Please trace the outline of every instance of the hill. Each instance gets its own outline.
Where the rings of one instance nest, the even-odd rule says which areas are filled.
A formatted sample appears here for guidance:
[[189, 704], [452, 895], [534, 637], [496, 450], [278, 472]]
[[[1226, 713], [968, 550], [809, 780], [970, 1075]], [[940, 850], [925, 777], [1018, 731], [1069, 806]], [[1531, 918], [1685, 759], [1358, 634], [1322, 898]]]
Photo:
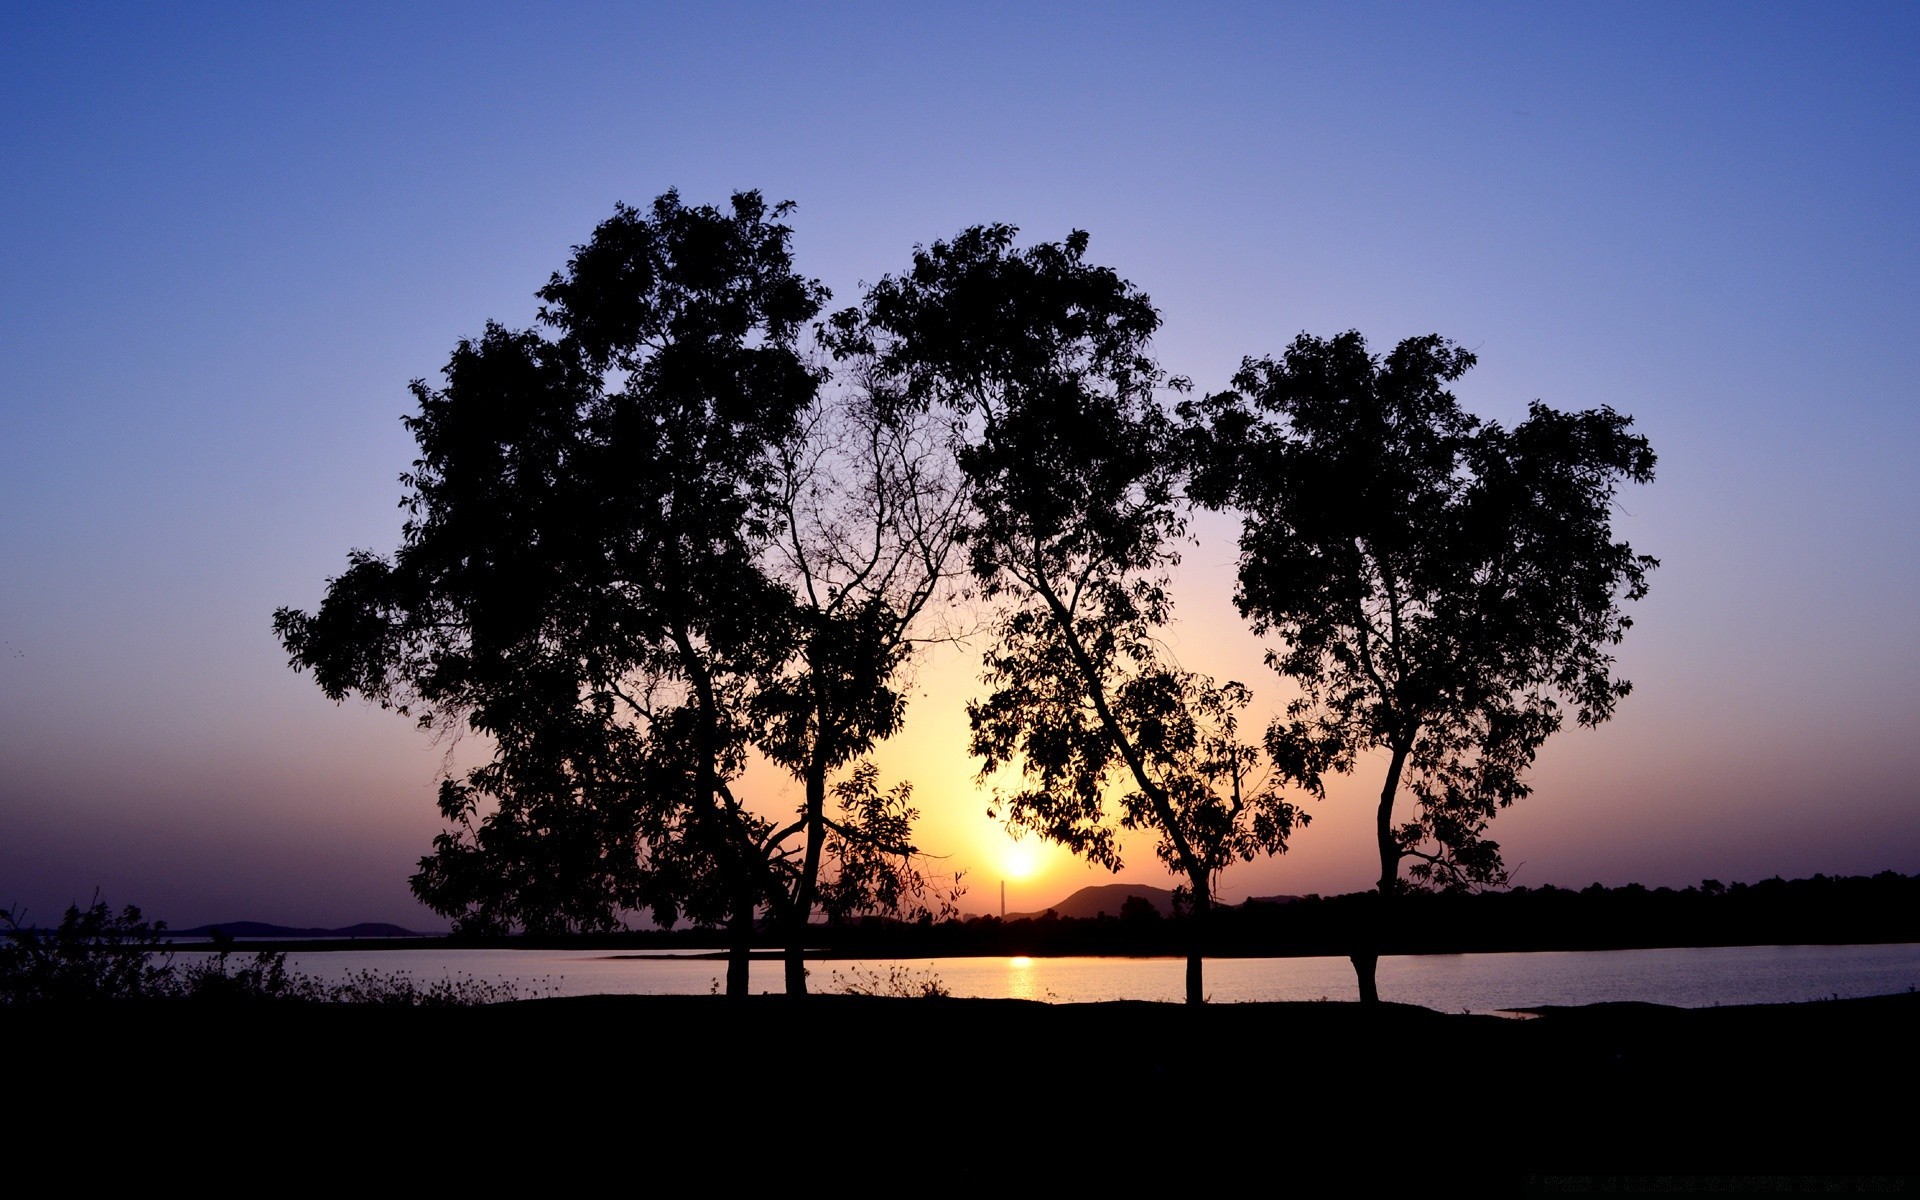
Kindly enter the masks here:
[[1118, 917], [1124, 904], [1129, 898], [1137, 896], [1147, 900], [1161, 917], [1171, 917], [1173, 913], [1173, 892], [1168, 889], [1136, 884], [1105, 884], [1081, 888], [1062, 901], [1041, 912], [1008, 913], [1005, 920], [1036, 919], [1049, 910], [1059, 917], [1074, 919], [1090, 919], [1103, 915]]
[[347, 939], [366, 938], [392, 938], [429, 936], [388, 923], [361, 923], [342, 928], [297, 928], [250, 921], [237, 921], [177, 930], [167, 929], [166, 936], [173, 938], [211, 937], [215, 930], [233, 938], [262, 939], [333, 938]]

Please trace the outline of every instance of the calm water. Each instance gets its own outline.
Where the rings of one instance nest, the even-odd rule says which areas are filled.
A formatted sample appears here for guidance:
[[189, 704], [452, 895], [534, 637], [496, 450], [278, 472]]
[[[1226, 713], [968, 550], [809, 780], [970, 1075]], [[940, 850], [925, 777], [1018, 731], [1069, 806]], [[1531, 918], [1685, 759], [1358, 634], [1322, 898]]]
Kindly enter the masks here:
[[[1381, 998], [1453, 1012], [1638, 1000], [1686, 1007], [1799, 1001], [1905, 992], [1920, 986], [1920, 943], [1856, 946], [1783, 946], [1386, 957], [1378, 965]], [[594, 994], [703, 994], [718, 990], [725, 971], [723, 961], [666, 953], [512, 950], [391, 950], [291, 953], [288, 966], [322, 979], [337, 980], [362, 970], [405, 971], [422, 983], [448, 976], [514, 982], [523, 996]], [[848, 990], [848, 984], [884, 990], [895, 972], [909, 985], [936, 978], [952, 995], [1071, 1003], [1124, 999], [1176, 1002], [1184, 996], [1184, 962], [1174, 958], [980, 958], [820, 961], [810, 964], [811, 986], [821, 992]], [[1204, 972], [1207, 994], [1215, 1002], [1354, 1000], [1353, 970], [1344, 958], [1208, 959]], [[755, 992], [783, 990], [780, 963], [754, 961], [750, 978]]]

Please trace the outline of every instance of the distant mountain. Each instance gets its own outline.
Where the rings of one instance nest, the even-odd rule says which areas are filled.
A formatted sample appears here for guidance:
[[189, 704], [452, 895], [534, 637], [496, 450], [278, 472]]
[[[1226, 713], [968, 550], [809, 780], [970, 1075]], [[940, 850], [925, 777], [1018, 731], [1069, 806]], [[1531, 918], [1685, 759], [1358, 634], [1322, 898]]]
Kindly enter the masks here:
[[[1050, 908], [1058, 917], [1085, 919], [1105, 914], [1117, 917], [1126, 899], [1136, 895], [1147, 899], [1162, 917], [1172, 916], [1172, 891], [1167, 889], [1135, 884], [1109, 884], [1084, 887]], [[1292, 903], [1305, 898], [1298, 895], [1274, 895], [1247, 898], [1246, 905], [1279, 905]], [[1006, 920], [1031, 919], [1041, 917], [1046, 910], [1034, 912], [1008, 913]]]
[[384, 923], [362, 923], [335, 929], [289, 927], [250, 921], [238, 921], [178, 930], [167, 929], [166, 936], [177, 938], [210, 937], [214, 930], [235, 938], [262, 939], [319, 938], [393, 938], [428, 936], [396, 925]]
[[[1104, 914], [1117, 917], [1126, 899], [1136, 896], [1146, 899], [1162, 917], [1171, 917], [1173, 893], [1168, 889], [1136, 884], [1108, 884], [1084, 887], [1051, 907], [1050, 911], [1063, 918], [1088, 919]], [[1006, 919], [1039, 918], [1043, 912], [1008, 913]]]

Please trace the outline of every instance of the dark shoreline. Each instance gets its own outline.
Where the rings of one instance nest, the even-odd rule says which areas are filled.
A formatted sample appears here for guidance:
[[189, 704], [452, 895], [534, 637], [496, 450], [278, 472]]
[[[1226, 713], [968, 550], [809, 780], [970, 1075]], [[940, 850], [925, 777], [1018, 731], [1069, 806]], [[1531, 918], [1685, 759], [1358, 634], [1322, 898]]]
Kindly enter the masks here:
[[984, 1163], [1014, 1156], [1061, 1182], [1122, 1184], [1251, 1155], [1284, 1187], [1288, 1161], [1404, 1194], [1409, 1181], [1464, 1183], [1475, 1194], [1541, 1194], [1547, 1178], [1797, 1176], [1823, 1172], [1874, 1173], [1912, 1188], [1912, 1083], [1920, 1062], [1920, 994], [1691, 1010], [1633, 1003], [1542, 1009], [1532, 1021], [1337, 1002], [1184, 1005], [851, 997], [586, 996], [450, 1009], [164, 1004], [0, 1010], [13, 1094], [31, 1115], [108, 1108], [137, 1115], [165, 1138], [202, 1138], [216, 1128], [227, 1145], [302, 1154], [316, 1144], [444, 1130], [444, 1120], [509, 1121], [492, 1153], [520, 1156], [558, 1147], [634, 1147], [638, 1130], [662, 1132], [689, 1154], [717, 1127], [739, 1162], [776, 1167], [801, 1147], [835, 1147], [865, 1164], [921, 1165], [992, 1183]]
[[[237, 955], [303, 952], [459, 950], [593, 950], [647, 957], [670, 955], [695, 959], [725, 960], [728, 950], [709, 943], [634, 941], [618, 936], [557, 939], [502, 938], [481, 940], [437, 935], [421, 935], [402, 938], [326, 939], [237, 939], [229, 948]], [[1920, 939], [1908, 937], [1860, 938], [1835, 937], [1781, 941], [1764, 939], [1694, 942], [1636, 941], [1611, 944], [1473, 945], [1391, 949], [1382, 953], [1389, 957], [1517, 953], [1570, 953], [1665, 949], [1705, 949], [1755, 946], [1915, 945]], [[808, 947], [807, 961], [1030, 957], [1153, 958], [1185, 957], [1180, 949], [1157, 946], [1048, 951], [923, 947], [891, 942], [865, 947]], [[1330, 948], [1256, 947], [1241, 946], [1207, 951], [1207, 959], [1346, 957], [1345, 951]], [[159, 951], [213, 952], [221, 947], [209, 939], [167, 939]], [[785, 953], [778, 948], [759, 946], [749, 953], [755, 961], [778, 961]]]
[[[1207, 958], [1344, 956], [1362, 935], [1387, 955], [1532, 952], [1778, 945], [1890, 944], [1920, 941], [1920, 874], [1905, 876], [1890, 870], [1871, 876], [1816, 876], [1788, 881], [1775, 876], [1751, 885], [1710, 880], [1682, 889], [1591, 885], [1578, 891], [1546, 885], [1474, 893], [1414, 892], [1394, 898], [1392, 918], [1381, 930], [1375, 893], [1255, 899], [1213, 910], [1202, 943]], [[811, 926], [806, 940], [835, 957], [1093, 956], [1185, 955], [1191, 944], [1185, 921], [1164, 917], [1150, 904], [1136, 904], [1122, 916], [976, 917], [925, 923], [870, 917]], [[245, 949], [517, 948], [722, 949], [727, 935], [715, 929], [628, 930], [599, 934], [306, 938], [282, 927], [277, 935], [240, 943]], [[763, 927], [752, 938], [756, 950], [778, 951], [779, 932]], [[180, 948], [212, 948], [211, 936], [204, 939]], [[274, 927], [240, 923], [263, 935]], [[339, 932], [396, 927], [367, 925]]]

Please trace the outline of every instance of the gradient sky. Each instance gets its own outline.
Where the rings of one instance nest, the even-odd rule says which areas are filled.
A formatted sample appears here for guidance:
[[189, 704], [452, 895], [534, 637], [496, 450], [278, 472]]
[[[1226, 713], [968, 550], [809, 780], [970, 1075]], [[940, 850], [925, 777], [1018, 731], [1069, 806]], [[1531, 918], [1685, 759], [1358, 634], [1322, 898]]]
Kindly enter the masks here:
[[[533, 292], [611, 210], [678, 186], [688, 203], [720, 203], [736, 188], [793, 200], [797, 264], [848, 303], [922, 244], [982, 221], [1014, 222], [1033, 240], [1090, 230], [1091, 254], [1149, 292], [1165, 316], [1158, 357], [1204, 389], [1222, 387], [1242, 356], [1277, 351], [1298, 332], [1362, 331], [1376, 347], [1438, 331], [1480, 354], [1457, 394], [1479, 415], [1511, 421], [1529, 401], [1630, 412], [1660, 456], [1658, 483], [1623, 497], [1617, 530], [1663, 562], [1618, 658], [1636, 689], [1610, 725], [1551, 741], [1524, 800], [1494, 826], [1520, 884], [1661, 884], [1920, 868], [1920, 486], [1920, 8], [1910, 4], [1341, 5], [324, 5], [8, 5], [0, 8], [0, 904], [44, 920], [94, 893], [183, 927], [209, 921], [443, 924], [410, 898], [405, 880], [435, 831], [434, 782], [478, 749], [429, 742], [403, 719], [353, 702], [337, 707], [288, 667], [268, 625], [276, 605], [314, 606], [351, 547], [395, 547], [410, 378], [435, 377], [459, 337], [532, 320]], [[969, 909], [990, 910], [1011, 870], [963, 750], [977, 649], [923, 661], [908, 731], [881, 761], [917, 784], [924, 846], [970, 872]], [[1222, 897], [1359, 890], [1369, 883], [1371, 766], [1323, 801], [1287, 856], [1227, 872]], [[1213, 521], [1187, 551], [1174, 644], [1185, 665], [1248, 681], [1264, 714], [1283, 696], [1231, 606], [1232, 529]], [[1038, 907], [1106, 876], [1052, 850], [1008, 885], [1010, 908]], [[1120, 879], [1172, 886], [1140, 843]]]

